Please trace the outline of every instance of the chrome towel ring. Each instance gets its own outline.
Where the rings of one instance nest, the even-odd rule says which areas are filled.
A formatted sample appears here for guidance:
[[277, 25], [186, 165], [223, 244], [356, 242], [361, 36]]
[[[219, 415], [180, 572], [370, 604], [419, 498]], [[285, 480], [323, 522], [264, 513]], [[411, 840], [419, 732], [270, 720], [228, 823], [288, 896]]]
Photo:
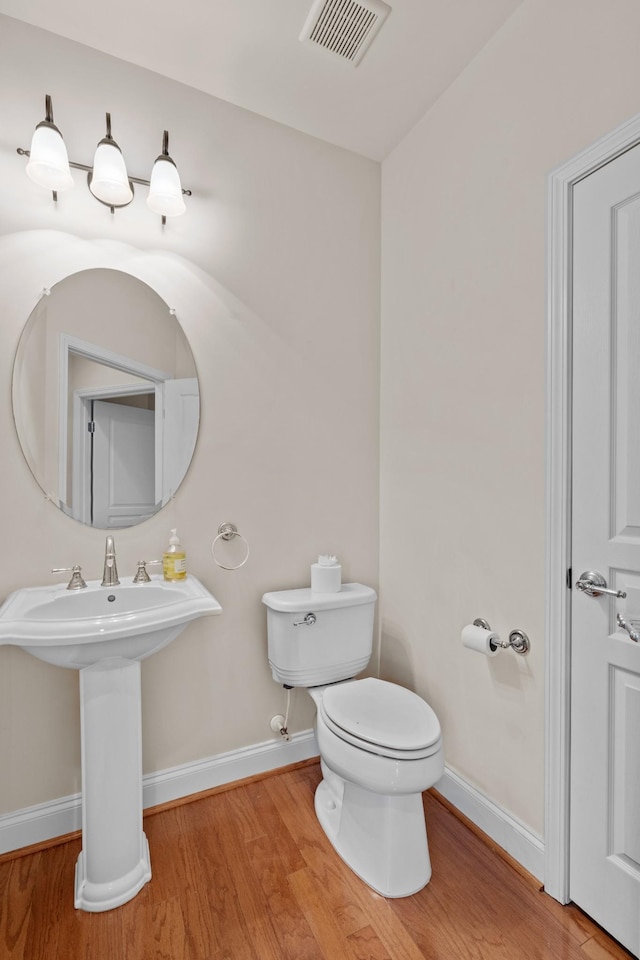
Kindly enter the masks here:
[[[236, 570], [243, 566], [248, 560], [250, 553], [250, 549], [246, 538], [239, 533], [235, 524], [228, 522], [220, 524], [217, 535], [212, 542], [211, 547], [212, 558], [217, 565], [223, 569], [228, 570]], [[240, 562], [235, 565], [227, 565], [221, 562], [216, 555], [216, 545], [220, 540], [229, 541], [233, 539], [238, 536], [244, 543], [246, 550], [244, 558]]]

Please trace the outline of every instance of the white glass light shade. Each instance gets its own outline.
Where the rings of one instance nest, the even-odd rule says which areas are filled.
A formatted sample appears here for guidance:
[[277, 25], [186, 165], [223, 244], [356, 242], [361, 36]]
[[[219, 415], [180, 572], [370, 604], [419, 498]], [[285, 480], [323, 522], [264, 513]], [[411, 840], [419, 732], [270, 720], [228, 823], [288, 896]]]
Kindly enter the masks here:
[[177, 168], [170, 158], [161, 155], [156, 160], [152, 170], [147, 205], [154, 213], [167, 217], [178, 216], [184, 214], [186, 207], [183, 199], [181, 183]]
[[114, 143], [104, 139], [98, 144], [94, 158], [90, 187], [91, 193], [99, 200], [108, 205], [123, 206], [129, 203], [133, 198], [133, 192], [129, 183], [125, 162], [119, 147]]
[[43, 122], [37, 126], [34, 132], [31, 145], [29, 161], [26, 168], [26, 173], [32, 181], [52, 191], [62, 192], [74, 188], [74, 181], [70, 172], [67, 151], [61, 134], [53, 124]]

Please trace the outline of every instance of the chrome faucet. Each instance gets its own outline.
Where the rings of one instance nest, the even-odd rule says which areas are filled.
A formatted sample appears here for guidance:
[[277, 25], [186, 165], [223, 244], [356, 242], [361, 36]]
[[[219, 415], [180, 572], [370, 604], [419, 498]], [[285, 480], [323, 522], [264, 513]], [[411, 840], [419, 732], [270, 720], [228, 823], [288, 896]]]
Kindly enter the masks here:
[[101, 586], [114, 586], [120, 583], [118, 576], [116, 561], [115, 549], [113, 536], [109, 535], [106, 537], [104, 569]]

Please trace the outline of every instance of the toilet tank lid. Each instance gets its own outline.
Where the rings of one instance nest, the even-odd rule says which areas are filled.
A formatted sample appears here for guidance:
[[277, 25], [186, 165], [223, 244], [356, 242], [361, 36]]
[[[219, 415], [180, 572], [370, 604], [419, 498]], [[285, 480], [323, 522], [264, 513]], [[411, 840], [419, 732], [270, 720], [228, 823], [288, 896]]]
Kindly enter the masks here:
[[377, 597], [376, 592], [370, 587], [357, 583], [342, 584], [340, 592], [330, 593], [322, 593], [312, 592], [310, 587], [265, 593], [262, 598], [263, 603], [272, 610], [279, 612], [299, 613], [322, 609], [326, 610], [359, 605], [374, 602]]

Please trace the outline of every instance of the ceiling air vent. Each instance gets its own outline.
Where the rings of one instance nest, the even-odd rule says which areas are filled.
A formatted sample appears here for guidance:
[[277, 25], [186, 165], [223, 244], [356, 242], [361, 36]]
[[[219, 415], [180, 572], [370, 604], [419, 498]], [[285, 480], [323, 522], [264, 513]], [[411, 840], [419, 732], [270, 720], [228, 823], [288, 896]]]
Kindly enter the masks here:
[[392, 8], [381, 0], [315, 0], [299, 38], [302, 41], [310, 41], [351, 62], [354, 66], [358, 64], [390, 12]]

